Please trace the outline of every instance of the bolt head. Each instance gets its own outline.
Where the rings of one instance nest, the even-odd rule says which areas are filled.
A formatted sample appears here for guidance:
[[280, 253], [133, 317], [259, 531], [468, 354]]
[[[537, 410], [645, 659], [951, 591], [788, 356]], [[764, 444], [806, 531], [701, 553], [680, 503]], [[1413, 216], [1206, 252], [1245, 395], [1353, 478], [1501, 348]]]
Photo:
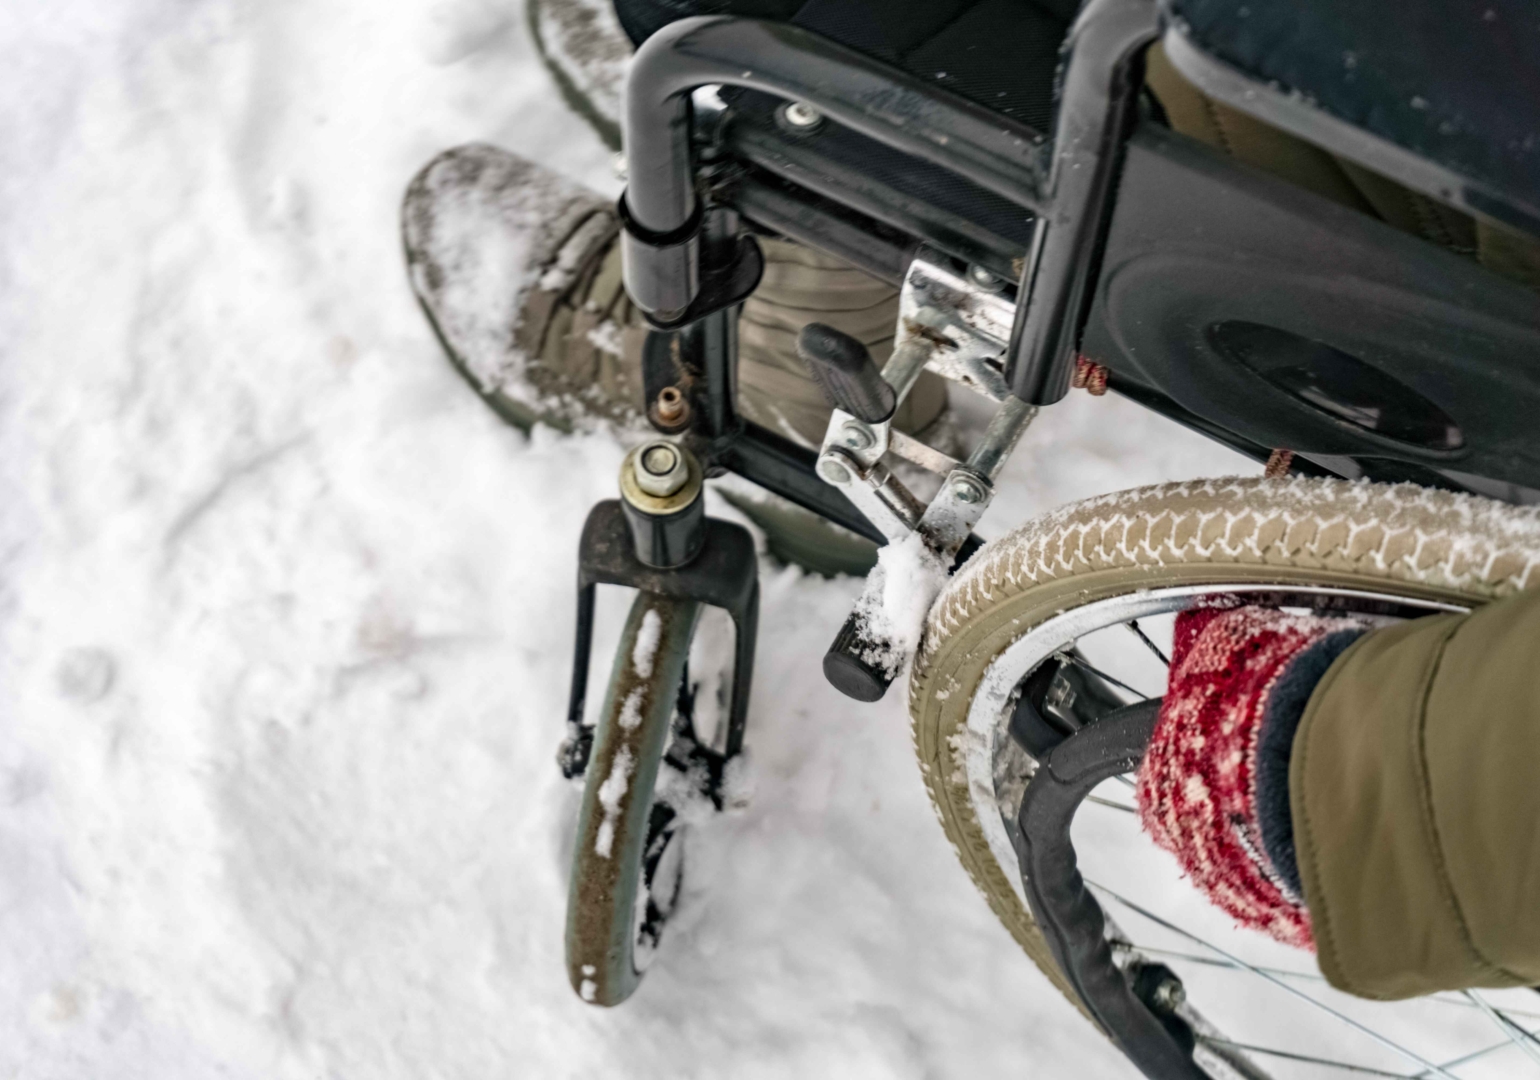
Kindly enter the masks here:
[[970, 264], [967, 271], [968, 280], [977, 287], [991, 293], [1001, 291], [1004, 287], [1004, 281], [987, 268], [977, 264]]
[[637, 486], [645, 493], [661, 498], [671, 496], [683, 488], [689, 477], [689, 470], [685, 456], [678, 447], [667, 441], [657, 440], [640, 448], [634, 459], [633, 473]]
[[951, 486], [953, 497], [959, 502], [967, 504], [975, 504], [983, 501], [985, 493], [982, 488], [976, 481], [966, 478], [959, 478], [954, 480]]
[[788, 125], [794, 128], [804, 130], [811, 130], [817, 127], [822, 123], [823, 117], [815, 108], [805, 102], [799, 101], [792, 101], [781, 108], [781, 116]]
[[849, 483], [852, 477], [848, 468], [837, 460], [825, 457], [819, 463], [817, 469], [820, 476], [826, 481], [832, 484], [841, 485]]
[[1157, 986], [1152, 996], [1156, 1007], [1166, 1012], [1173, 1012], [1185, 1002], [1185, 990], [1181, 983], [1174, 979], [1168, 979]]
[[874, 445], [875, 439], [873, 434], [868, 428], [853, 422], [848, 422], [841, 428], [840, 439], [842, 445], [855, 450], [865, 450], [870, 448]]

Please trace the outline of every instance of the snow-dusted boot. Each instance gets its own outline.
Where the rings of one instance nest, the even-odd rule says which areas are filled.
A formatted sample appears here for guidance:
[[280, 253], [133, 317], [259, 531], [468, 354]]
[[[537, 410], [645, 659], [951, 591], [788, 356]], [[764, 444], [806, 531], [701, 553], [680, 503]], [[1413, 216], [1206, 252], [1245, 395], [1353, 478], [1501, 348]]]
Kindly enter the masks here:
[[640, 350], [646, 327], [624, 294], [619, 263], [618, 223], [609, 201], [527, 160], [486, 145], [470, 145], [448, 151], [431, 161], [410, 184], [403, 205], [403, 238], [411, 284], [452, 362], [502, 417], [526, 429], [538, 420], [565, 427], [587, 416], [622, 421], [640, 414]]
[[531, 34], [540, 55], [568, 106], [586, 120], [611, 150], [620, 150], [620, 107], [626, 68], [633, 51], [633, 44], [620, 25], [611, 0], [528, 0], [527, 11]]
[[[647, 324], [623, 291], [617, 218], [610, 202], [532, 162], [488, 145], [470, 145], [445, 152], [423, 169], [408, 188], [403, 209], [403, 237], [412, 286], [453, 362], [500, 414], [526, 428], [537, 419], [567, 427], [587, 416], [622, 421], [642, 415], [640, 360]], [[740, 408], [746, 417], [795, 440], [817, 446], [828, 420], [829, 407], [796, 351], [796, 333], [811, 321], [824, 323], [860, 339], [881, 364], [891, 352], [897, 313], [897, 289], [835, 259], [795, 243], [765, 237], [766, 270], [761, 285], [743, 307], [740, 337]], [[897, 426], [911, 433], [934, 421], [945, 406], [945, 385], [933, 376], [922, 378], [894, 418]]]
[[[403, 237], [411, 284], [451, 361], [500, 416], [526, 429], [538, 421], [568, 428], [592, 419], [641, 424], [644, 410], [641, 357], [648, 326], [623, 291], [618, 222], [610, 201], [519, 156], [482, 144], [447, 150], [428, 164], [408, 187], [403, 208]], [[822, 322], [862, 340], [880, 364], [891, 354], [898, 310], [897, 289], [835, 259], [787, 240], [760, 238], [767, 262], [761, 285], [743, 306], [740, 325], [739, 408], [746, 418], [807, 446], [821, 442], [831, 410], [795, 349], [796, 334], [808, 322]], [[862, 572], [875, 555], [869, 546], [791, 506], [768, 499], [744, 510], [761, 522], [782, 557], [823, 572]], [[945, 384], [927, 372], [895, 415], [896, 426], [911, 434], [938, 419], [946, 403]]]

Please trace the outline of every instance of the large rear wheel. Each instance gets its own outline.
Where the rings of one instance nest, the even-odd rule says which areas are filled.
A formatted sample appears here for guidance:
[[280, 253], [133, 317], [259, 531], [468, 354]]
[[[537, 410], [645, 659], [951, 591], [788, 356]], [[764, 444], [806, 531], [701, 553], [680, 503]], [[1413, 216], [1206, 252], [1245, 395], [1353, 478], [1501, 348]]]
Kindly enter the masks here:
[[1045, 974], [1151, 1076], [1413, 1076], [1522, 1074], [1540, 1045], [1525, 1033], [1540, 1017], [1527, 990], [1480, 996], [1441, 995], [1399, 1005], [1360, 1002], [1326, 988], [1311, 957], [1233, 927], [1181, 879], [1174, 864], [1138, 833], [1127, 776], [1142, 754], [1155, 699], [1163, 692], [1172, 617], [1206, 593], [1229, 592], [1285, 608], [1353, 612], [1384, 622], [1473, 606], [1540, 581], [1540, 511], [1418, 488], [1316, 480], [1257, 479], [1166, 485], [1099, 498], [1055, 512], [987, 546], [954, 578], [932, 611], [909, 691], [915, 743], [926, 785], [959, 858], [1006, 927]]

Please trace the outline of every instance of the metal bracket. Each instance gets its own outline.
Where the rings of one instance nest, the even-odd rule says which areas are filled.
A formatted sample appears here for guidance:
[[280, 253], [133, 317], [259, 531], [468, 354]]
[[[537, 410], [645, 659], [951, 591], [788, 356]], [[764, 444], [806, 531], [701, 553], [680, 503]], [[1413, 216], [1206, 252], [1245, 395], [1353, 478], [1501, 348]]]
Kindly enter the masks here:
[[[902, 402], [923, 370], [930, 370], [1001, 404], [978, 447], [962, 462], [892, 429], [890, 422], [867, 424], [836, 408], [832, 414], [820, 452], [817, 474], [849, 498], [892, 543], [919, 530], [931, 548], [948, 560], [957, 553], [992, 500], [995, 479], [1037, 410], [1009, 394], [1002, 365], [1015, 315], [1015, 306], [1004, 292], [1005, 283], [974, 267], [964, 274], [951, 269], [946, 256], [924, 249], [911, 261], [901, 292], [896, 348], [882, 374]], [[941, 489], [928, 505], [913, 495], [882, 461], [889, 452], [945, 478]]]
[[1011, 397], [1004, 375], [1002, 359], [1009, 342], [1016, 304], [1001, 292], [1005, 283], [979, 268], [971, 268], [966, 276], [949, 269], [945, 255], [922, 249], [910, 265], [901, 293], [898, 335], [921, 338], [933, 347], [925, 365], [931, 371], [1000, 403]]
[[[896, 349], [882, 373], [901, 403], [926, 368], [1000, 404], [978, 445], [963, 462], [891, 429], [891, 421], [867, 424], [836, 408], [827, 429], [816, 468], [821, 479], [839, 489], [894, 544], [916, 534], [948, 566], [967, 554], [972, 531], [994, 498], [994, 482], [1038, 409], [1010, 394], [1001, 365], [1016, 313], [1003, 282], [977, 267], [958, 274], [943, 256], [923, 249], [911, 262], [902, 287]], [[897, 673], [896, 650], [857, 613], [880, 606], [875, 575], [825, 657], [824, 673], [838, 689], [857, 700], [873, 701], [881, 698]], [[943, 477], [941, 488], [928, 504], [917, 498], [883, 462], [890, 453]]]
[[890, 542], [902, 540], [917, 528], [926, 508], [880, 461], [865, 465], [851, 452], [839, 447], [826, 449], [819, 459], [818, 474], [827, 482], [843, 491], [854, 505], [865, 515]]
[[568, 737], [560, 764], [569, 778], [585, 771], [591, 730], [583, 727], [594, 618], [595, 587], [600, 584], [622, 585], [671, 597], [695, 600], [725, 609], [733, 619], [736, 633], [734, 668], [723, 760], [730, 759], [742, 750], [752, 676], [759, 600], [757, 557], [752, 536], [742, 526], [709, 517], [704, 521], [705, 540], [699, 555], [690, 563], [674, 569], [649, 568], [638, 560], [620, 500], [604, 500], [594, 505], [584, 525], [579, 546], [578, 601], [573, 672], [568, 711]]

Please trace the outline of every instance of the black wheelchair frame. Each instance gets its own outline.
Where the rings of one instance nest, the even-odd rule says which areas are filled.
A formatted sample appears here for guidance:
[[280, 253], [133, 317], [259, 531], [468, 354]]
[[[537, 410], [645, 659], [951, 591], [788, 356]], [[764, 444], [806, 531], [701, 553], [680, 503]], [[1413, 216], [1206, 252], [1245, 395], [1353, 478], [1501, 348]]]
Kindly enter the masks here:
[[[878, 544], [927, 527], [946, 536], [937, 546], [960, 561], [971, 554], [977, 511], [936, 520], [927, 506], [853, 500], [820, 466], [842, 451], [829, 441], [816, 452], [745, 420], [736, 411], [736, 315], [763, 269], [754, 229], [801, 241], [911, 290], [920, 266], [960, 304], [996, 320], [1002, 355], [974, 368], [1002, 409], [988, 464], [941, 460], [984, 493], [1034, 410], [1064, 398], [1079, 360], [1105, 365], [1111, 389], [1260, 461], [1286, 449], [1294, 473], [1417, 483], [1521, 502], [1540, 501], [1540, 448], [1531, 417], [1540, 414], [1540, 296], [1463, 258], [1240, 164], [1168, 130], [1143, 88], [1145, 49], [1161, 40], [1174, 67], [1210, 95], [1455, 207], [1540, 233], [1540, 215], [1525, 203], [1246, 76], [1200, 47], [1181, 20], [1154, 0], [1089, 0], [1065, 41], [1054, 132], [1041, 132], [791, 24], [717, 16], [676, 21], [643, 44], [629, 73], [624, 128], [629, 183], [621, 200], [626, 288], [654, 328], [643, 358], [646, 401], [684, 400], [684, 419], [655, 425], [682, 438], [710, 475], [732, 472]], [[1072, 854], [1055, 952], [1089, 1011], [1151, 1075], [1199, 1076], [1190, 1041], [1089, 954], [1105, 951], [1098, 920], [1078, 918]], [[662, 570], [628, 565], [584, 580], [576, 672], [586, 673], [594, 580], [720, 594], [711, 582], [659, 587], [660, 574], [702, 577], [702, 570]], [[749, 555], [731, 564], [742, 678], [734, 690], [733, 749], [741, 742], [753, 641]], [[841, 678], [826, 662], [831, 679], [854, 697], [880, 697], [885, 681]], [[855, 655], [848, 623], [833, 652]], [[574, 684], [574, 728], [582, 713], [582, 683]], [[1142, 713], [1123, 724], [1143, 732], [1152, 718]], [[585, 548], [584, 567], [604, 559]]]
[[[1065, 45], [1057, 126], [1051, 137], [795, 26], [726, 17], [687, 18], [654, 35], [639, 51], [629, 78], [625, 122], [629, 178], [624, 200], [627, 287], [656, 326], [681, 332], [704, 406], [695, 428], [713, 462], [874, 540], [878, 532], [815, 476], [810, 455], [734, 416], [728, 312], [753, 286], [737, 218], [822, 249], [897, 284], [921, 244], [1015, 281], [1016, 312], [1003, 374], [1015, 397], [1039, 407], [1062, 399], [1082, 353], [1111, 368], [1111, 388], [1259, 460], [1278, 448], [1296, 449], [1295, 472], [1401, 480], [1527, 502], [1540, 487], [1540, 444], [1529, 437], [1529, 419], [1540, 400], [1528, 359], [1540, 343], [1540, 302], [1532, 292], [1456, 255], [1233, 162], [1170, 132], [1149, 116], [1141, 95], [1144, 48], [1156, 41], [1200, 88], [1437, 199], [1540, 231], [1531, 209], [1243, 75], [1203, 51], [1150, 0], [1099, 0], [1087, 5]], [[1391, 377], [1414, 412], [1412, 429], [1456, 416], [1458, 439], [1411, 440], [1393, 422], [1382, 432], [1362, 422], [1362, 395], [1387, 387], [1281, 387], [1220, 342], [1136, 332], [1111, 286], [1153, 255], [1198, 247], [1216, 275], [1244, 266], [1255, 280], [1212, 290], [1223, 298], [1277, 288], [1286, 297], [1259, 304], [1250, 321], [1318, 341]], [[1371, 333], [1317, 320], [1294, 331], [1301, 291], [1344, 295], [1330, 313], [1351, 327], [1377, 306], [1388, 311]], [[777, 101], [801, 101], [832, 122], [799, 132], [778, 121]], [[691, 94], [704, 85], [747, 89], [727, 107], [702, 107]], [[1183, 287], [1154, 289], [1151, 305], [1164, 305]], [[1272, 251], [1272, 266], [1257, 268], [1247, 252]]]

